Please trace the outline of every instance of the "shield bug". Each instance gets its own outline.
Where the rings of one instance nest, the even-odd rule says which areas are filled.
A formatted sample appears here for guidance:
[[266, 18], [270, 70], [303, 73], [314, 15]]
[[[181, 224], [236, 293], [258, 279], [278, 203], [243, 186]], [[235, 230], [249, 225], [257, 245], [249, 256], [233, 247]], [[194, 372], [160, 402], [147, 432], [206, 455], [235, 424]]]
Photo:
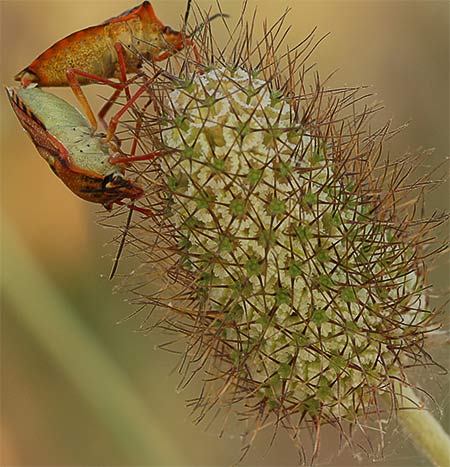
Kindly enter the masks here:
[[68, 86], [67, 71], [74, 70], [78, 76], [78, 80], [81, 85], [97, 81], [106, 80], [113, 77], [121, 78], [120, 65], [120, 58], [117, 53], [116, 45], [122, 46], [124, 65], [127, 73], [137, 73], [144, 60], [158, 61], [166, 58], [171, 54], [183, 48], [189, 41], [183, 32], [174, 30], [168, 26], [164, 26], [162, 22], [156, 17], [153, 7], [147, 0], [140, 5], [135, 7], [107, 20], [100, 25], [89, 27], [73, 33], [55, 43], [40, 55], [28, 66], [16, 75], [15, 79], [26, 86], [30, 83], [34, 82], [43, 87], [48, 86]]
[[[124, 158], [113, 159], [121, 153], [114, 151], [113, 144], [106, 144], [102, 135], [93, 134], [92, 128], [84, 116], [74, 107], [62, 99], [37, 87], [16, 88], [6, 87], [7, 93], [12, 107], [24, 129], [26, 130], [40, 154], [47, 162], [53, 171], [66, 185], [70, 190], [80, 197], [90, 202], [101, 203], [108, 211], [114, 203], [123, 204], [122, 199], [136, 200], [143, 195], [143, 189], [124, 176], [125, 169]], [[134, 208], [149, 215], [152, 211], [141, 208]], [[148, 155], [146, 159], [151, 159], [153, 155]], [[137, 98], [133, 96], [130, 104]]]
[[[82, 106], [93, 128], [97, 127], [97, 120], [80, 86], [94, 82], [108, 84], [117, 90], [99, 113], [101, 121], [122, 90], [126, 89], [128, 100], [130, 97], [126, 73], [138, 73], [144, 61], [159, 61], [182, 49], [187, 44], [191, 44], [191, 40], [181, 31], [176, 31], [162, 23], [157, 17], [152, 6], [147, 0], [141, 4], [98, 25], [89, 27], [73, 33], [55, 43], [40, 55], [15, 76], [15, 80], [20, 81], [23, 87], [27, 87], [32, 82], [41, 87], [54, 86], [71, 86]], [[119, 78], [120, 82], [111, 81], [110, 78]], [[199, 61], [197, 50], [194, 46], [194, 53]], [[187, 19], [190, 4], [189, 0], [186, 15]]]

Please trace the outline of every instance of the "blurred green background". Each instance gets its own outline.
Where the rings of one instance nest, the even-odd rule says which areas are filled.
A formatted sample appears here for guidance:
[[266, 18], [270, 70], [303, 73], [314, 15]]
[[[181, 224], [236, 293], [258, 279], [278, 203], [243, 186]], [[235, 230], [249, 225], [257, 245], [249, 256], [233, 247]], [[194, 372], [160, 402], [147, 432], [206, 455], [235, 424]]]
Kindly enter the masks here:
[[[139, 318], [116, 324], [133, 311], [121, 295], [112, 295], [112, 284], [107, 278], [116, 246], [104, 246], [117, 232], [95, 224], [101, 209], [76, 198], [51, 172], [22, 131], [2, 91], [1, 98], [2, 255], [1, 430], [1, 465], [229, 465], [239, 460], [243, 425], [231, 425], [220, 439], [218, 426], [194, 425], [185, 401], [199, 393], [195, 384], [181, 392], [176, 390], [180, 378], [176, 371], [178, 356], [154, 348], [171, 339], [160, 332], [137, 333]], [[410, 124], [388, 147], [394, 157], [419, 146], [437, 148], [427, 162], [429, 168], [441, 163], [449, 154], [449, 3], [428, 1], [262, 1], [249, 1], [249, 13], [258, 4], [259, 20], [275, 21], [289, 5], [292, 9], [287, 22], [293, 26], [287, 42], [293, 45], [317, 26], [319, 35], [332, 33], [312, 56], [323, 78], [337, 69], [329, 85], [368, 85], [386, 105], [378, 121], [393, 118], [395, 126], [411, 120]], [[1, 1], [1, 84], [14, 85], [13, 76], [53, 42], [74, 31], [101, 22], [135, 5], [133, 1]], [[270, 433], [261, 435], [241, 465], [297, 465], [298, 457], [288, 438], [282, 431], [270, 450]], [[425, 465], [401, 432], [388, 436], [384, 459], [378, 465], [393, 466]], [[347, 450], [336, 458], [336, 431], [323, 430], [320, 465], [370, 465], [369, 459], [355, 460]], [[154, 0], [153, 5], [161, 21], [176, 28], [181, 26], [185, 0]], [[448, 264], [442, 260], [429, 275], [438, 295], [448, 287]], [[448, 422], [448, 386], [444, 377], [430, 387], [444, 413], [443, 423]], [[448, 208], [448, 184], [430, 193], [426, 212]], [[240, 17], [241, 1], [220, 1], [232, 24]], [[218, 9], [213, 0], [197, 2], [202, 9]], [[74, 102], [71, 92], [61, 89], [53, 92]], [[104, 90], [90, 86], [90, 97]], [[217, 43], [226, 40], [218, 27]], [[444, 364], [448, 357], [446, 349], [439, 355]], [[125, 260], [119, 268], [126, 270]]]

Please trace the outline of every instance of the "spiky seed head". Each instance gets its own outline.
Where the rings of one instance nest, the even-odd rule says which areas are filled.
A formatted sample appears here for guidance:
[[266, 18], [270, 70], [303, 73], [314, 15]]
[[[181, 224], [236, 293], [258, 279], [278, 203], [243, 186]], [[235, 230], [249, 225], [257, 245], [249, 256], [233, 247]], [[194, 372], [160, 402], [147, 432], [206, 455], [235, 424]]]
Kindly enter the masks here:
[[[410, 215], [401, 216], [397, 165], [377, 161], [384, 131], [374, 136], [361, 132], [367, 113], [342, 117], [351, 93], [328, 94], [319, 83], [308, 94], [304, 89], [304, 76], [292, 77], [296, 62], [290, 59], [285, 82], [279, 76], [280, 61], [264, 51], [256, 50], [270, 62], [253, 66], [250, 55], [233, 60], [222, 51], [210, 53], [200, 68], [187, 75], [184, 66], [176, 78], [166, 73], [151, 93], [157, 101], [158, 116], [141, 115], [149, 120], [149, 141], [167, 153], [155, 161], [158, 173], [147, 189], [149, 203], [159, 202], [160, 210], [143, 231], [141, 253], [148, 254], [138, 288], [134, 282], [133, 289], [143, 303], [167, 309], [174, 316], [164, 322], [187, 335], [193, 361], [207, 364], [208, 378], [222, 383], [222, 389], [198, 406], [207, 407], [221, 399], [231, 403], [243, 401], [260, 416], [274, 414], [288, 426], [294, 414], [316, 426], [325, 422], [354, 424], [374, 413], [380, 413], [379, 394], [389, 393], [395, 406], [394, 381], [406, 381], [405, 368], [418, 363], [424, 333], [430, 331], [433, 315], [426, 303], [423, 256]], [[424, 239], [432, 224], [425, 222], [420, 233]], [[266, 36], [265, 51], [274, 49], [270, 37]], [[150, 291], [147, 286], [157, 275], [159, 283]], [[155, 138], [155, 121], [160, 133]]]
[[333, 148], [310, 130], [292, 121], [289, 99], [273, 99], [270, 83], [240, 68], [232, 70], [219, 66], [195, 78], [188, 89], [176, 89], [169, 94], [174, 116], [172, 125], [162, 133], [163, 142], [172, 152], [159, 161], [168, 181], [170, 220], [178, 234], [178, 247], [183, 266], [196, 278], [192, 289], [200, 311], [217, 316], [212, 322], [229, 349], [225, 359], [235, 367], [236, 374], [244, 372], [246, 381], [251, 381], [256, 396], [275, 408], [283, 404], [296, 407], [311, 417], [354, 419], [363, 407], [369, 407], [376, 393], [389, 384], [390, 378], [401, 377], [402, 364], [406, 364], [408, 349], [421, 338], [420, 327], [428, 317], [425, 306], [423, 287], [414, 252], [408, 244], [395, 239], [395, 230], [376, 216], [376, 206], [355, 188], [354, 175], [340, 176], [333, 157]]

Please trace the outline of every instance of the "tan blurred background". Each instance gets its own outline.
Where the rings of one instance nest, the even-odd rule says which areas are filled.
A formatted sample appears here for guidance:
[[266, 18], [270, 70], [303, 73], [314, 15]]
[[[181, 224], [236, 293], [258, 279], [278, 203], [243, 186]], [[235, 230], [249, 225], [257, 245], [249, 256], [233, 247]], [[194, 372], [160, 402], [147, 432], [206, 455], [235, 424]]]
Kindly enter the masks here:
[[[194, 425], [184, 401], [197, 393], [198, 388], [193, 386], [180, 393], [175, 390], [180, 377], [174, 371], [178, 358], [154, 347], [171, 339], [156, 332], [146, 335], [133, 332], [141, 324], [138, 319], [115, 325], [133, 310], [123, 303], [123, 296], [111, 294], [112, 285], [103, 275], [108, 275], [115, 246], [104, 247], [115, 232], [96, 225], [96, 215], [101, 209], [76, 198], [50, 171], [22, 130], [2, 91], [1, 95], [2, 225], [2, 273], [7, 279], [10, 272], [4, 265], [14, 252], [29, 265], [33, 258], [38, 262], [30, 276], [20, 271], [21, 261], [13, 261], [18, 275], [23, 278], [15, 292], [3, 292], [2, 317], [1, 465], [229, 465], [239, 460], [240, 434], [246, 427], [232, 427], [219, 439], [217, 429]], [[437, 148], [427, 164], [432, 168], [449, 156], [449, 4], [445, 1], [351, 1], [315, 2], [262, 0], [249, 2], [249, 12], [257, 3], [260, 19], [276, 20], [289, 5], [292, 10], [287, 20], [293, 26], [288, 41], [292, 46], [317, 26], [319, 35], [332, 33], [313, 56], [323, 77], [338, 69], [332, 81], [336, 85], [370, 85], [387, 107], [381, 115], [384, 120], [392, 118], [397, 126], [411, 119], [410, 125], [388, 147], [394, 156], [419, 146]], [[13, 76], [55, 41], [74, 31], [103, 21], [135, 5], [132, 1], [1, 1], [1, 83], [14, 86]], [[261, 436], [242, 465], [296, 465], [298, 458], [287, 437], [281, 433], [271, 450], [266, 448], [271, 436]], [[402, 434], [388, 436], [384, 459], [379, 465], [390, 466], [425, 465]], [[153, 4], [160, 19], [175, 28], [180, 26], [185, 7], [183, 0], [154, 0]], [[359, 463], [347, 452], [334, 459], [336, 443], [329, 441], [336, 434], [332, 431], [323, 433], [323, 454], [319, 464], [346, 465], [370, 465], [364, 457]], [[87, 350], [92, 348], [103, 360], [86, 362], [91, 358], [87, 352], [64, 357], [74, 335], [84, 335]], [[448, 184], [430, 193], [427, 211], [448, 209], [448, 188]], [[431, 278], [438, 286], [438, 293], [448, 287], [447, 262], [432, 270]], [[448, 388], [444, 379], [433, 390], [448, 423]], [[222, 0], [221, 5], [233, 25], [240, 15], [241, 1]], [[61, 323], [47, 314], [51, 302], [62, 306], [73, 320]], [[92, 369], [108, 367], [111, 375], [94, 388], [89, 387]], [[101, 404], [111, 394], [117, 395], [116, 411], [109, 412]], [[41, 318], [34, 327], [20, 308], [30, 309]], [[217, 9], [214, 1], [200, 1], [199, 7]], [[74, 101], [69, 91], [55, 90], [57, 94]], [[90, 97], [103, 90], [91, 85]], [[24, 246], [31, 254], [30, 260], [20, 248]], [[40, 280], [31, 280], [33, 272]]]

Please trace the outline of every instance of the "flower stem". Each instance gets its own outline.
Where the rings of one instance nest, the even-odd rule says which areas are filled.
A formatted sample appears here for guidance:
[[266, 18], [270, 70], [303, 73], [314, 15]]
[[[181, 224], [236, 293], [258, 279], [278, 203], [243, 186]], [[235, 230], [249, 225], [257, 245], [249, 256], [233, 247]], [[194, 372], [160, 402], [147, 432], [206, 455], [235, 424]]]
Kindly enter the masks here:
[[450, 466], [450, 438], [443, 428], [428, 410], [410, 387], [398, 385], [396, 389], [398, 396], [399, 406], [398, 417], [404, 429], [411, 435], [411, 439], [417, 448], [422, 451], [435, 466], [444, 467]]

